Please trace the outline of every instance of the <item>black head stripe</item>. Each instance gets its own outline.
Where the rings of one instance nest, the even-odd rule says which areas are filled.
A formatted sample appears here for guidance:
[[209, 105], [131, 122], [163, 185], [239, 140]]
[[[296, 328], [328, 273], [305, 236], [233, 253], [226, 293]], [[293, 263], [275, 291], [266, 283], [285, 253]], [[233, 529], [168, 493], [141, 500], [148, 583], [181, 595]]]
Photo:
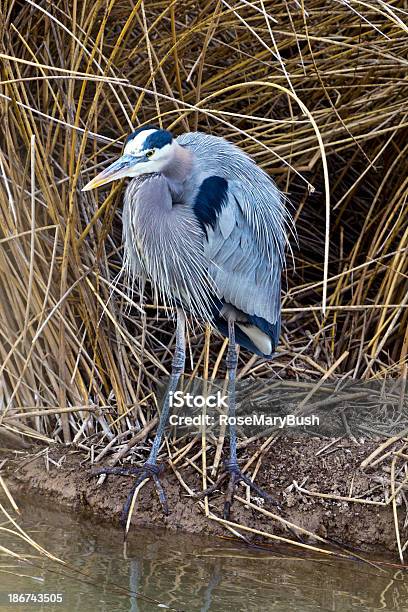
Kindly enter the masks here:
[[145, 141], [143, 146], [143, 150], [154, 149], [159, 149], [168, 144], [172, 143], [172, 135], [169, 131], [165, 130], [158, 130], [148, 136]]
[[158, 129], [154, 126], [152, 125], [146, 125], [144, 126], [139, 128], [130, 134], [126, 139], [125, 144], [126, 144], [135, 138], [137, 135], [146, 130], [154, 130]]
[[131, 141], [139, 134], [144, 131], [149, 130], [156, 130], [147, 137], [145, 142], [143, 146], [143, 150], [147, 150], [157, 148], [161, 148], [167, 144], [170, 144], [172, 141], [172, 134], [166, 130], [158, 129], [154, 126], [150, 125], [146, 125], [136, 130], [131, 134], [127, 138], [125, 144], [129, 143]]

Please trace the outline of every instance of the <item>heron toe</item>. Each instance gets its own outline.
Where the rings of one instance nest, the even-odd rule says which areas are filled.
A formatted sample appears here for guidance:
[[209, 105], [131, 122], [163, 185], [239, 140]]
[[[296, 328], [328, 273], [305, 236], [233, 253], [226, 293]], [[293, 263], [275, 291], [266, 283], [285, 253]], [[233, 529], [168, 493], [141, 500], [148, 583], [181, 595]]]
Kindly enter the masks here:
[[135, 483], [133, 484], [123, 507], [120, 520], [122, 526], [125, 530], [134, 494], [136, 490], [144, 480], [149, 479], [153, 480], [163, 511], [167, 515], [169, 514], [167, 498], [160, 480], [160, 473], [164, 470], [163, 466], [147, 461], [143, 466], [117, 467], [106, 467], [93, 469], [91, 473], [94, 477], [103, 474], [111, 475], [132, 476], [136, 477]]
[[270, 495], [250, 479], [247, 475], [243, 474], [239, 466], [236, 462], [229, 461], [224, 463], [225, 471], [215, 483], [197, 495], [198, 498], [208, 496], [216, 491], [224, 480], [229, 477], [227, 488], [225, 495], [225, 499], [223, 511], [223, 519], [228, 520], [235, 493], [236, 486], [241, 482], [249, 486], [251, 490], [263, 499], [276, 507], [280, 508], [279, 503]]
[[237, 463], [228, 462], [225, 466], [226, 471], [230, 476], [229, 481], [225, 495], [225, 499], [223, 513], [223, 518], [227, 520], [229, 519], [230, 511], [234, 498], [236, 485], [242, 482], [250, 487], [251, 490], [264, 500], [279, 508], [280, 506], [278, 502], [270, 495], [250, 479], [247, 475], [243, 474]]

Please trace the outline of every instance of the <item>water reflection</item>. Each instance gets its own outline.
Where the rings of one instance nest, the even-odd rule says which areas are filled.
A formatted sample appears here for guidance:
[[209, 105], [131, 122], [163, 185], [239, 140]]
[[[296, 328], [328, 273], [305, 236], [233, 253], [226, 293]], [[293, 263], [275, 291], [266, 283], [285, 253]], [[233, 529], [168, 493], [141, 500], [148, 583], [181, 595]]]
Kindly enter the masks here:
[[[237, 610], [266, 611], [339, 611], [408, 610], [408, 582], [405, 572], [387, 565], [376, 568], [363, 564], [318, 557], [305, 557], [293, 549], [271, 548], [267, 550], [248, 549], [238, 543], [148, 530], [133, 530], [124, 556], [121, 530], [95, 520], [57, 511], [42, 504], [20, 499], [23, 514], [21, 523], [34, 539], [68, 563], [66, 569], [38, 558], [33, 559], [33, 567], [3, 558], [1, 562], [1, 610], [30, 610], [94, 612], [144, 612], [161, 609], [159, 605], [172, 609], [204, 612]], [[7, 593], [62, 593], [63, 603], [12, 605], [7, 603]], [[2, 536], [2, 545], [16, 549], [16, 542]], [[33, 553], [21, 542], [19, 552]], [[141, 593], [144, 597], [133, 597], [131, 593]], [[74, 573], [73, 566], [83, 574]]]

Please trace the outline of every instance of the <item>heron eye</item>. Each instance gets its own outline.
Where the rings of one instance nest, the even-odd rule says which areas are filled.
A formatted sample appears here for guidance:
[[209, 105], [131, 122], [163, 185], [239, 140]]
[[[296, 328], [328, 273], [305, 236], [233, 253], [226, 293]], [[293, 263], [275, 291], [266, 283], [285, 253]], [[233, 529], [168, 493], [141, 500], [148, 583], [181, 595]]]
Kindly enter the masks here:
[[155, 151], [153, 150], [148, 150], [145, 154], [147, 158], [151, 158], [153, 155]]

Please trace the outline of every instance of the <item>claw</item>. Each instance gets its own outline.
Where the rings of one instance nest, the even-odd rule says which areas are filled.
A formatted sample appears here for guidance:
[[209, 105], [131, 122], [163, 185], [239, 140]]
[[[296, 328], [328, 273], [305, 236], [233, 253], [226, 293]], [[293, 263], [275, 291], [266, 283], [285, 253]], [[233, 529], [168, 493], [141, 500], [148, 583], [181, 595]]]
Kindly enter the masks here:
[[121, 514], [120, 523], [125, 530], [127, 525], [130, 510], [134, 494], [136, 490], [144, 480], [148, 478], [153, 480], [163, 511], [167, 516], [169, 513], [167, 498], [160, 480], [160, 474], [163, 470], [163, 466], [160, 466], [156, 463], [151, 463], [147, 462], [141, 467], [114, 467], [96, 468], [91, 471], [91, 475], [96, 476], [101, 474], [129, 476], [136, 475], [137, 477], [127, 497]]
[[224, 463], [225, 471], [215, 483], [200, 493], [196, 494], [197, 498], [208, 496], [218, 489], [223, 480], [229, 475], [229, 481], [225, 495], [225, 499], [223, 511], [223, 518], [228, 521], [230, 514], [230, 512], [234, 497], [236, 485], [240, 482], [244, 482], [253, 491], [259, 496], [280, 509], [281, 508], [278, 502], [270, 495], [251, 480], [247, 475], [243, 474], [236, 462], [229, 461]]
[[153, 474], [153, 478], [158, 496], [164, 513], [166, 516], [169, 514], [169, 510], [166, 496], [163, 488], [159, 478], [157, 474]]

